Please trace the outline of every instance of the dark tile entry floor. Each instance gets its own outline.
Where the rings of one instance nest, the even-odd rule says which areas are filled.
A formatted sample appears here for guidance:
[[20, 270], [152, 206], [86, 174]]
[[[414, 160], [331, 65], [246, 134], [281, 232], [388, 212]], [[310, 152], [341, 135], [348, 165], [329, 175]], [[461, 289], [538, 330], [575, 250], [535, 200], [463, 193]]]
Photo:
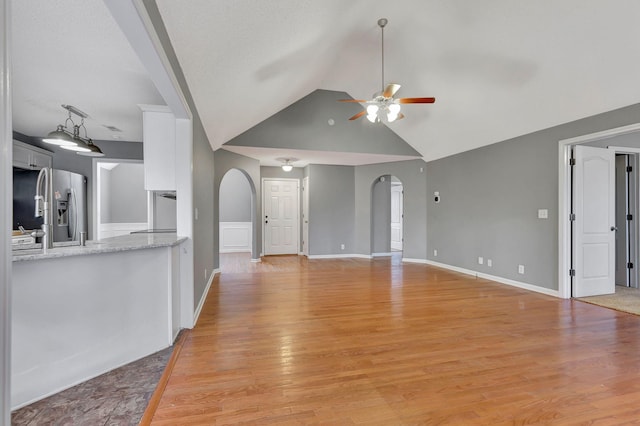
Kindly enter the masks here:
[[119, 425], [137, 425], [143, 414], [170, 357], [173, 350], [173, 346], [131, 363], [17, 410], [12, 413], [12, 425]]

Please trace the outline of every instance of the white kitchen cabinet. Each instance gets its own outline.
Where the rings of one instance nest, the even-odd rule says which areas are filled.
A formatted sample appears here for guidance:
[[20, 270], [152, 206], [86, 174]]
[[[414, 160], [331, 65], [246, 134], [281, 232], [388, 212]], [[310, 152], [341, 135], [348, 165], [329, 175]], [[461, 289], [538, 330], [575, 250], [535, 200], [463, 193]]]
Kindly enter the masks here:
[[52, 167], [52, 153], [37, 147], [18, 141], [13, 140], [13, 166], [24, 169], [39, 170], [45, 167]]
[[175, 116], [167, 106], [139, 105], [143, 112], [143, 144], [144, 166], [145, 189], [151, 191], [176, 191], [176, 169], [175, 165], [176, 141]]

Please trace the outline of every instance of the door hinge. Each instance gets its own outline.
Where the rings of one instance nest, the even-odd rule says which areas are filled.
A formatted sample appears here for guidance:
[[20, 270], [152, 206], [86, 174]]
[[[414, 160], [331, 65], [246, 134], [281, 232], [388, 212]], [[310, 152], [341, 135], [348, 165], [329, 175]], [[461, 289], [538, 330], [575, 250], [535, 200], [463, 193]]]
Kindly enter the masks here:
[[628, 214], [626, 217], [627, 220], [629, 221], [633, 220], [633, 216], [632, 214]]
[[570, 269], [569, 272], [569, 276], [573, 276], [571, 277], [575, 276], [575, 269]]
[[633, 171], [633, 167], [631, 166], [627, 166], [626, 168], [626, 172], [630, 173], [631, 172]]
[[632, 269], [634, 268], [634, 264], [632, 262], [628, 262], [630, 263], [627, 263], [627, 267], [628, 269]]
[[575, 221], [576, 219], [576, 215], [572, 213], [572, 214], [569, 215], [569, 220], [571, 221]]
[[575, 166], [576, 163], [575, 158], [570, 158], [569, 161], [569, 165], [571, 166]]

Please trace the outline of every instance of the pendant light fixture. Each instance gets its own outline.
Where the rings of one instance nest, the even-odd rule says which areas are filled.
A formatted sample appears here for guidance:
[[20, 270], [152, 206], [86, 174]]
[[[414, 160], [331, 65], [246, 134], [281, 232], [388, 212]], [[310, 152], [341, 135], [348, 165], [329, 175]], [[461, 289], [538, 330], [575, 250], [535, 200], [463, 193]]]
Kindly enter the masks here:
[[[62, 107], [68, 111], [68, 116], [63, 125], [58, 125], [55, 131], [50, 132], [45, 139], [43, 137], [43, 142], [59, 146], [64, 149], [76, 152], [80, 155], [100, 157], [104, 155], [98, 146], [94, 144], [92, 140], [87, 135], [87, 131], [83, 120], [89, 116], [82, 111], [71, 105], [64, 105], [63, 103]], [[73, 120], [71, 115], [72, 113], [82, 118], [79, 126]], [[80, 137], [80, 128], [84, 128], [84, 137]], [[68, 129], [69, 124], [73, 127], [72, 134]]]
[[281, 167], [284, 172], [291, 172], [293, 169], [293, 165], [290, 163], [297, 161], [297, 159], [295, 158], [278, 158], [277, 161], [281, 161], [283, 163]]

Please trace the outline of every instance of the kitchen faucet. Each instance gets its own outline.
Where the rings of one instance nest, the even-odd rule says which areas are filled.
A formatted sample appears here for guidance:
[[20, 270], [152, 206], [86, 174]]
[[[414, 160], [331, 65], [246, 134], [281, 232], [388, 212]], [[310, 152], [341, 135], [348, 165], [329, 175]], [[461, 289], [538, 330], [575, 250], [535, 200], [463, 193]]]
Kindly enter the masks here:
[[[42, 168], [38, 174], [36, 186], [36, 194], [34, 198], [35, 202], [35, 217], [43, 217], [42, 231], [34, 231], [31, 235], [34, 237], [42, 237], [42, 247], [44, 252], [46, 252], [53, 247], [53, 241], [50, 204], [52, 196], [51, 191], [51, 168]], [[44, 184], [44, 191], [43, 188], [43, 182]]]

